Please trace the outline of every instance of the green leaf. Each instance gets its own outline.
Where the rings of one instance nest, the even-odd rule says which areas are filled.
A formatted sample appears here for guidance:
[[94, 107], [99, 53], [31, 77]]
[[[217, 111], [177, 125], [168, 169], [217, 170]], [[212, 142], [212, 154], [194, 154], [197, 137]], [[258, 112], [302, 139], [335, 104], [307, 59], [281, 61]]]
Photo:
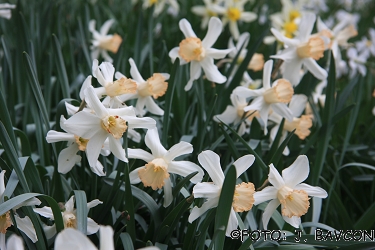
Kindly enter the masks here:
[[61, 84], [62, 94], [63, 92], [63, 98], [70, 98], [69, 83], [62, 54], [61, 51], [61, 46], [59, 41], [55, 34], [52, 35], [53, 39], [53, 46], [55, 53], [56, 57], [57, 57], [55, 61], [56, 63], [57, 70], [60, 84]]
[[295, 129], [292, 132], [291, 131], [287, 137], [278, 148], [275, 153], [272, 157], [270, 161], [270, 163], [274, 163], [272, 164], [277, 165], [281, 157], [283, 152], [291, 138], [293, 137]]
[[121, 242], [122, 240], [123, 249], [135, 250], [134, 249], [133, 243], [129, 234], [127, 233], [121, 233], [120, 236]]
[[225, 235], [227, 227], [232, 206], [236, 182], [236, 168], [232, 165], [229, 169], [225, 177], [223, 185], [221, 191], [219, 201], [217, 208], [215, 222], [214, 249], [224, 249], [224, 245]]
[[181, 189], [185, 184], [189, 183], [190, 179], [196, 175], [197, 173], [198, 175], [198, 171], [196, 171], [192, 173], [183, 178], [173, 189], [172, 193], [173, 197], [175, 197], [176, 198], [179, 193]]
[[374, 217], [375, 211], [375, 201], [366, 211], [354, 225], [353, 227], [354, 229], [363, 230], [367, 230], [372, 229], [373, 226], [375, 222], [375, 215]]

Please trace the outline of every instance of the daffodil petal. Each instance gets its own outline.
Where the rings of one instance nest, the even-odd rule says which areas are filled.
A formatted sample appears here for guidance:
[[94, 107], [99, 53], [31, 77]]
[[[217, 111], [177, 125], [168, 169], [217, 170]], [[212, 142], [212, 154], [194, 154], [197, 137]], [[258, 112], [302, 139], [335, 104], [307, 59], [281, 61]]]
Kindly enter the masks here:
[[199, 207], [196, 206], [192, 209], [188, 219], [189, 223], [191, 223], [202, 215], [208, 210], [212, 208], [217, 207], [219, 201], [219, 197], [215, 198], [209, 199], [207, 201], [203, 203], [201, 207], [197, 208]]
[[146, 162], [149, 162], [153, 160], [154, 158], [154, 156], [148, 152], [142, 149], [134, 149], [128, 148], [128, 158], [133, 159], [140, 159]]
[[145, 100], [145, 105], [147, 110], [151, 113], [157, 115], [164, 115], [164, 110], [159, 107], [156, 103], [151, 96], [148, 96], [144, 98]]
[[146, 146], [150, 149], [154, 158], [163, 157], [167, 152], [167, 151], [162, 145], [160, 141], [157, 128], [153, 128], [155, 129], [149, 129], [146, 134], [145, 138], [145, 142]]
[[90, 235], [96, 233], [99, 229], [99, 225], [92, 219], [88, 217], [87, 220], [87, 235]]
[[279, 200], [275, 199], [273, 200], [271, 200], [266, 207], [263, 213], [262, 219], [263, 225], [263, 227], [266, 231], [268, 223], [272, 215], [277, 208], [280, 204]]
[[41, 208], [35, 208], [33, 209], [34, 211], [35, 212], [42, 216], [46, 218], [54, 219], [53, 213], [51, 208], [46, 206], [45, 206]]
[[270, 104], [274, 112], [290, 121], [293, 121], [293, 116], [292, 111], [288, 108], [286, 104], [282, 103], [274, 103]]
[[120, 160], [126, 162], [128, 162], [128, 160], [125, 155], [125, 150], [122, 148], [121, 141], [120, 139], [116, 139], [111, 136], [108, 137], [109, 141], [109, 145], [110, 149], [114, 156], [115, 156]]
[[112, 19], [107, 20], [101, 27], [100, 30], [100, 34], [104, 36], [105, 34], [106, 36], [110, 28], [114, 22], [114, 20]]
[[16, 213], [14, 216], [17, 224], [17, 228], [26, 234], [32, 241], [34, 243], [39, 240], [38, 239], [33, 224], [28, 216], [23, 217], [25, 218], [20, 218]]
[[130, 73], [132, 77], [136, 82], [141, 83], [145, 82], [145, 81], [141, 75], [136, 65], [134, 60], [131, 58], [129, 58], [129, 62], [131, 66], [130, 71]]
[[236, 120], [237, 116], [237, 112], [236, 108], [230, 105], [228, 106], [227, 106], [223, 113], [218, 115], [214, 116], [214, 120], [217, 122], [223, 122], [227, 124], [231, 124], [232, 123]]
[[229, 217], [228, 222], [226, 230], [226, 236], [230, 236], [232, 231], [237, 229], [238, 227], [238, 220], [236, 214], [236, 213], [232, 207], [229, 215]]
[[105, 140], [108, 136], [108, 132], [107, 134], [104, 130], [102, 130], [93, 137], [91, 138], [87, 144], [86, 151], [87, 157], [89, 164], [91, 167], [95, 167], [98, 158], [102, 147]]
[[181, 19], [179, 23], [180, 30], [181, 30], [186, 38], [193, 37], [197, 37], [191, 26], [191, 24], [184, 18], [185, 19]]
[[233, 164], [235, 166], [237, 174], [237, 178], [244, 172], [254, 163], [255, 159], [255, 157], [254, 156], [249, 154], [250, 155], [247, 155], [243, 156], [236, 160]]
[[309, 196], [321, 198], [325, 198], [328, 196], [327, 192], [323, 189], [319, 187], [310, 186], [310, 185], [303, 183], [302, 183], [295, 186], [294, 189], [299, 190], [305, 190], [308, 195]]
[[140, 178], [139, 177], [138, 172], [139, 170], [144, 168], [144, 166], [137, 168], [129, 173], [129, 177], [131, 185], [132, 184], [136, 184], [141, 182]]
[[304, 66], [317, 78], [321, 80], [323, 80], [327, 78], [328, 74], [326, 70], [325, 70], [321, 67], [318, 64], [313, 58], [305, 58], [303, 61]]
[[207, 171], [210, 177], [215, 184], [219, 186], [222, 186], [224, 180], [224, 176], [220, 163], [220, 159], [218, 155], [212, 151], [208, 150], [207, 150], [205, 151], [204, 151], [198, 155], [198, 160], [203, 168]]
[[213, 61], [213, 58], [207, 57], [200, 62], [200, 63], [207, 78], [209, 80], [219, 84], [222, 83], [223, 83], [228, 79], [223, 75], [222, 75]]
[[278, 189], [282, 188], [285, 184], [285, 183], [282, 177], [272, 163], [268, 166], [270, 167], [270, 171], [268, 177], [269, 182], [277, 189]]
[[180, 142], [172, 146], [167, 152], [164, 157], [165, 160], [167, 161], [171, 161], [175, 159], [177, 157], [182, 155], [189, 154], [193, 152], [193, 147], [190, 143], [183, 141]]
[[297, 158], [290, 166], [282, 171], [282, 178], [284, 179], [285, 185], [293, 189], [297, 184], [301, 183], [305, 180], [306, 180], [309, 174], [309, 163], [308, 159], [306, 155], [301, 155], [297, 157]]
[[290, 218], [286, 216], [282, 216], [285, 221], [292, 226], [296, 228], [299, 228], [299, 226], [301, 223], [301, 218], [296, 216], [293, 216]]
[[220, 35], [222, 31], [222, 23], [219, 18], [215, 17], [211, 17], [209, 21], [207, 33], [205, 37], [202, 41], [202, 44], [204, 48], [210, 48], [216, 41]]
[[196, 164], [189, 161], [171, 161], [168, 166], [168, 172], [171, 173], [177, 174], [184, 177], [194, 172], [198, 171], [198, 173], [189, 180], [193, 183], [197, 183], [201, 181], [204, 175], [204, 173], [202, 169]]
[[165, 181], [163, 188], [164, 192], [164, 200], [163, 205], [164, 207], [168, 207], [172, 202], [173, 201], [172, 188], [172, 184], [170, 179], [168, 177]]
[[77, 155], [77, 153], [79, 150], [78, 146], [75, 142], [68, 147], [62, 150], [59, 155], [58, 158], [58, 172], [64, 174], [68, 173], [74, 166], [77, 163], [81, 160], [81, 156]]
[[263, 190], [255, 192], [254, 195], [254, 201], [255, 199], [254, 205], [257, 205], [266, 201], [273, 199], [277, 199], [277, 194], [278, 190], [274, 187], [272, 186], [267, 186], [269, 187], [265, 187]]
[[71, 228], [67, 228], [62, 231], [58, 234], [56, 238], [54, 247], [56, 250], [77, 249], [97, 250], [97, 249], [93, 243], [84, 235], [78, 230]]
[[114, 234], [113, 230], [111, 226], [100, 226], [99, 232], [100, 236], [100, 250], [114, 250], [114, 246], [113, 235]]

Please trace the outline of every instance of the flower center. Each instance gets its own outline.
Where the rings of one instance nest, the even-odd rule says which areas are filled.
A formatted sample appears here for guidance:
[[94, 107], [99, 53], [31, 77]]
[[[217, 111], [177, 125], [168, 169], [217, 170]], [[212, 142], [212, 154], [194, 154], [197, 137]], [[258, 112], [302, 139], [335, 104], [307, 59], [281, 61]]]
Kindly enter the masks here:
[[292, 122], [285, 120], [284, 127], [284, 129], [290, 132], [296, 129], [296, 130], [294, 133], [302, 140], [303, 140], [309, 135], [311, 131], [309, 130], [312, 126], [312, 121], [310, 116], [306, 115], [302, 115], [301, 118], [294, 118]]
[[152, 5], [157, 3], [159, 1], [157, 0], [149, 0], [149, 4]]
[[189, 37], [180, 42], [179, 47], [179, 54], [183, 60], [184, 59], [187, 63], [193, 60], [197, 61], [201, 61], [205, 56], [205, 51], [202, 45], [202, 43], [200, 39], [195, 37]]
[[307, 213], [307, 211], [309, 207], [309, 199], [307, 194], [306, 191], [302, 190], [294, 190], [286, 186], [283, 186], [278, 192], [277, 197], [282, 205], [282, 215], [290, 218], [294, 216], [300, 217], [301, 216]]
[[167, 171], [168, 165], [163, 158], [157, 158], [146, 164], [144, 168], [140, 169], [138, 172], [139, 177], [145, 187], [147, 187], [151, 186], [154, 191], [163, 187], [165, 183], [165, 179], [168, 179], [170, 175]]
[[7, 228], [9, 228], [12, 224], [10, 216], [10, 212], [9, 211], [4, 214], [0, 216], [0, 232], [4, 234], [7, 232]]
[[289, 103], [294, 93], [293, 87], [292, 86], [290, 82], [284, 79], [279, 79], [276, 84], [271, 88], [266, 90], [263, 95], [264, 96], [264, 100], [268, 103]]
[[253, 196], [255, 192], [255, 188], [253, 183], [247, 183], [243, 182], [240, 184], [236, 185], [234, 195], [233, 201], [232, 205], [235, 212], [240, 212], [249, 211], [252, 207], [254, 203], [254, 198]]
[[84, 151], [85, 151], [85, 150], [87, 146], [87, 142], [88, 144], [89, 139], [85, 139], [81, 137], [74, 135], [77, 145], [78, 143], [79, 150]]
[[241, 12], [238, 8], [234, 7], [229, 7], [227, 11], [227, 15], [228, 17], [231, 21], [235, 21], [239, 20], [241, 16]]
[[302, 58], [306, 58], [310, 57], [316, 60], [317, 60], [324, 56], [323, 51], [324, 53], [325, 48], [323, 39], [319, 37], [311, 37], [308, 42], [302, 45], [297, 48], [297, 52], [298, 56]]
[[156, 99], [164, 95], [168, 87], [168, 83], [166, 81], [165, 83], [165, 78], [162, 74], [158, 73], [154, 73], [153, 76], [146, 80], [148, 81], [140, 84], [138, 88], [138, 94], [143, 97], [148, 96], [152, 96]]
[[77, 229], [77, 223], [76, 216], [72, 213], [64, 213], [63, 216], [64, 227], [67, 228], [73, 228]]
[[118, 49], [122, 42], [122, 38], [117, 34], [114, 34], [111, 38], [104, 40], [100, 43], [99, 47], [105, 50], [107, 50], [114, 53], [117, 53]]
[[111, 83], [109, 83], [105, 86], [106, 94], [111, 97], [122, 95], [128, 93], [136, 93], [137, 86], [136, 82], [131, 79], [129, 79], [127, 78], [123, 77]]
[[214, 12], [208, 9], [206, 9], [206, 12], [209, 17], [217, 16], [217, 13]]
[[117, 139], [121, 138], [123, 134], [126, 130], [127, 128], [126, 121], [121, 118], [118, 116], [107, 116], [106, 118], [102, 119], [102, 128], [106, 130], [108, 133], [112, 134], [115, 139]]
[[251, 60], [248, 66], [248, 69], [255, 71], [259, 71], [263, 69], [264, 63], [264, 58], [263, 54], [255, 53], [251, 59]]
[[285, 32], [285, 36], [289, 38], [293, 38], [293, 36], [294, 32], [298, 29], [298, 25], [295, 22], [291, 21], [290, 22], [286, 22], [283, 27], [283, 28]]

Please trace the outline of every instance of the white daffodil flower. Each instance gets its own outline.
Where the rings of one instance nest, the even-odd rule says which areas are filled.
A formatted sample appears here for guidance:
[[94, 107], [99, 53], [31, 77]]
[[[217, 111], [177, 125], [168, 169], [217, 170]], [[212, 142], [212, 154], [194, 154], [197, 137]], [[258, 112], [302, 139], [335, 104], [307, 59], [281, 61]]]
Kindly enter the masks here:
[[[23, 206], [28, 206], [39, 205], [42, 203], [36, 198], [32, 198], [27, 200], [16, 206], [11, 208], [14, 212], [14, 216], [17, 226], [17, 228], [27, 235], [32, 241], [34, 244], [38, 239], [33, 224], [28, 216], [22, 218], [16, 213], [16, 209], [17, 209]], [[8, 211], [0, 216], [0, 249], [6, 249], [6, 237], [7, 229], [12, 225], [13, 225], [10, 214], [10, 211]], [[0, 203], [1, 205], [4, 201], [5, 184], [4, 180], [5, 170], [0, 171]], [[8, 249], [14, 249], [13, 247]]]
[[91, 168], [95, 167], [99, 154], [106, 139], [108, 138], [110, 151], [119, 159], [125, 162], [128, 161], [125, 155], [125, 152], [121, 144], [121, 139], [123, 135], [128, 128], [146, 128], [146, 129], [155, 127], [156, 123], [152, 118], [136, 118], [133, 107], [129, 107], [116, 109], [109, 109], [105, 108], [98, 98], [93, 87], [89, 86], [85, 92], [85, 102], [93, 109], [95, 113], [82, 111], [75, 114], [64, 123], [65, 128], [67, 128], [69, 132], [80, 137], [88, 140], [86, 147], [87, 158]]
[[[64, 124], [66, 120], [62, 115], [60, 121], [60, 125], [62, 129], [66, 131], [66, 133], [53, 130], [48, 131], [46, 138], [48, 143], [53, 143], [62, 141], [66, 141], [69, 146], [61, 151], [58, 157], [58, 172], [64, 174], [68, 173], [74, 166], [77, 163], [81, 160], [81, 156], [76, 154], [80, 151], [85, 151], [87, 155], [86, 148], [89, 140], [78, 136], [73, 134], [74, 133], [69, 133], [69, 128], [66, 128]], [[105, 176], [103, 165], [97, 160], [94, 167], [90, 167], [93, 172], [99, 176]], [[102, 148], [100, 153], [103, 155], [109, 155], [109, 151]]]
[[208, 0], [203, 0], [203, 1], [205, 5], [197, 5], [192, 7], [191, 10], [195, 15], [203, 17], [202, 18], [201, 25], [201, 29], [205, 29], [207, 26], [211, 17], [216, 16], [218, 16], [218, 12], [222, 9], [221, 8], [217, 3], [216, 1]]
[[[76, 210], [74, 207], [74, 194], [65, 204], [65, 209], [61, 212], [62, 214], [63, 222], [64, 224], [64, 228], [72, 228], [77, 229], [77, 217]], [[33, 211], [44, 217], [49, 219], [54, 220], [54, 216], [51, 208], [46, 206], [45, 206], [41, 208], [34, 208]], [[88, 217], [87, 220], [87, 235], [90, 235], [96, 233], [99, 229], [99, 225], [92, 219]], [[97, 199], [96, 199], [88, 203], [87, 204], [87, 208], [88, 210], [100, 204], [102, 204], [102, 202]], [[54, 224], [50, 229], [52, 231], [51, 235], [55, 235], [56, 233], [56, 228]]]
[[310, 205], [308, 196], [323, 198], [328, 196], [327, 192], [323, 189], [319, 187], [314, 187], [304, 183], [301, 183], [309, 176], [309, 164], [307, 156], [301, 154], [294, 162], [292, 165], [282, 171], [282, 177], [272, 163], [269, 165], [270, 169], [268, 180], [273, 186], [269, 186], [260, 191], [256, 192], [254, 196], [255, 201], [254, 205], [257, 205], [263, 202], [270, 200], [264, 211], [262, 219], [264, 229], [266, 229], [271, 216], [280, 204], [283, 218], [286, 222], [296, 228], [298, 228], [301, 223], [301, 216], [306, 214]]
[[15, 9], [16, 7], [16, 5], [11, 4], [7, 3], [3, 3], [1, 4], [0, 5], [0, 17], [7, 18], [5, 19], [10, 19], [11, 17], [11, 9]]
[[[106, 96], [103, 101], [104, 106], [111, 108], [116, 108], [123, 107], [122, 102], [117, 97], [124, 94], [132, 93], [136, 93], [137, 89], [137, 85], [135, 81], [124, 76], [121, 76], [119, 79], [114, 81], [113, 78], [115, 73], [115, 69], [110, 62], [102, 62], [99, 67], [98, 60], [94, 59], [92, 67], [92, 75], [97, 79], [99, 83], [103, 87], [95, 88], [95, 92], [99, 98]], [[87, 77], [82, 86], [80, 92], [80, 97], [83, 101], [84, 97], [84, 91], [90, 86], [92, 86], [91, 81], [91, 76]]]
[[[72, 228], [66, 228], [59, 233], [56, 238], [54, 246], [56, 250], [76, 249], [95, 250], [99, 249], [93, 244], [89, 238], [83, 234], [79, 230]], [[114, 250], [113, 231], [112, 226], [98, 226], [99, 232], [100, 242], [100, 246], [99, 250]]]
[[[137, 85], [137, 89], [136, 93], [132, 94], [126, 94], [119, 97], [119, 100], [122, 102], [133, 99], [137, 99], [137, 103], [135, 107], [138, 116], [143, 116], [144, 112], [144, 106], [151, 113], [158, 115], [163, 115], [164, 111], [157, 105], [153, 99], [157, 99], [165, 94], [169, 84], [165, 81], [169, 79], [170, 75], [166, 73], [154, 73], [152, 77], [151, 77], [146, 80], [143, 79], [133, 59], [130, 57], [129, 62], [131, 66], [130, 71], [131, 76], [135, 81]], [[116, 78], [120, 78], [124, 76], [120, 72], [116, 72]]]
[[173, 146], [167, 151], [162, 145], [160, 141], [157, 129], [148, 129], [145, 139], [146, 146], [151, 150], [152, 154], [142, 149], [128, 149], [128, 158], [141, 159], [147, 162], [147, 164], [134, 170], [130, 174], [130, 180], [132, 184], [142, 182], [146, 187], [150, 187], [154, 190], [164, 188], [164, 208], [170, 205], [173, 199], [172, 192], [172, 183], [170, 179], [170, 173], [177, 174], [184, 177], [194, 172], [199, 171], [194, 177], [189, 180], [193, 183], [196, 183], [202, 180], [204, 173], [202, 169], [196, 164], [189, 161], [174, 161], [175, 158], [182, 155], [193, 153], [193, 146], [189, 143], [183, 141]]
[[248, 111], [245, 115], [244, 108], [244, 107], [248, 106], [248, 104], [245, 98], [232, 93], [230, 96], [231, 101], [232, 105], [228, 105], [222, 114], [221, 114], [214, 116], [214, 120], [217, 122], [223, 122], [227, 124], [238, 124], [243, 118], [248, 117], [241, 124], [238, 130], [238, 134], [241, 136], [247, 132], [249, 132], [249, 128], [247, 128], [251, 123], [254, 118], [255, 117], [259, 117], [259, 112], [257, 111]]
[[8, 239], [6, 244], [6, 248], [0, 248], [3, 250], [8, 250], [6, 249], [13, 250], [24, 250], [24, 246], [22, 237], [19, 236], [15, 234], [12, 234]]
[[219, 18], [213, 17], [212, 16], [209, 22], [207, 34], [203, 40], [198, 39], [189, 22], [185, 19], [180, 20], [179, 24], [180, 30], [184, 33], [185, 39], [181, 41], [179, 46], [172, 49], [169, 53], [173, 63], [177, 57], [180, 58], [180, 65], [182, 65], [190, 62], [190, 78], [184, 89], [187, 91], [191, 89], [194, 80], [198, 79], [200, 77], [202, 68], [208, 80], [220, 84], [225, 82], [228, 79], [220, 73], [217, 67], [214, 63], [214, 59], [223, 59], [232, 49], [220, 50], [211, 48], [221, 33], [222, 29], [222, 24]]
[[357, 74], [357, 70], [362, 76], [365, 76], [367, 71], [366, 65], [365, 65], [368, 59], [369, 55], [370, 54], [366, 51], [363, 51], [359, 54], [356, 48], [355, 48], [352, 47], [347, 50], [347, 56], [349, 60], [350, 73], [349, 77], [352, 78]]
[[271, 58], [283, 59], [283, 77], [291, 82], [294, 86], [298, 85], [302, 75], [300, 73], [302, 65], [313, 74], [317, 79], [324, 80], [327, 76], [327, 72], [317, 64], [316, 60], [320, 59], [324, 55], [323, 53], [325, 49], [325, 40], [318, 36], [312, 36], [310, 35], [314, 25], [316, 17], [315, 14], [307, 13], [302, 18], [299, 27], [299, 33], [295, 38], [291, 39], [281, 34], [278, 30], [271, 28], [271, 31], [276, 38], [284, 44], [287, 48], [275, 55], [271, 56]]
[[219, 6], [221, 7], [218, 12], [219, 14], [223, 15], [222, 19], [223, 25], [224, 27], [228, 22], [230, 32], [234, 39], [234, 40], [238, 40], [240, 33], [238, 27], [238, 22], [251, 22], [257, 19], [257, 14], [253, 12], [245, 11], [244, 10], [244, 5], [249, 1], [247, 0], [225, 0], [224, 5], [225, 6]]
[[330, 42], [327, 47], [332, 50], [333, 55], [335, 59], [336, 71], [336, 76], [339, 77], [347, 72], [346, 66], [346, 62], [342, 58], [341, 54], [340, 47], [344, 47], [345, 48], [349, 46], [347, 40], [357, 35], [357, 31], [354, 27], [354, 25], [350, 24], [347, 20], [343, 20], [338, 23], [331, 31], [326, 24], [318, 16], [317, 24], [318, 34], [326, 37], [330, 40]]
[[287, 106], [286, 103], [289, 103], [294, 93], [293, 87], [290, 82], [284, 79], [279, 79], [274, 82], [272, 88], [270, 82], [273, 63], [274, 61], [270, 60], [265, 63], [263, 74], [263, 88], [255, 90], [248, 89], [242, 86], [237, 87], [234, 91], [234, 93], [241, 97], [248, 98], [254, 98], [250, 105], [243, 108], [245, 112], [251, 111], [258, 110], [261, 122], [264, 127], [264, 133], [267, 134], [267, 123], [269, 115], [271, 109], [278, 114], [283, 117], [290, 121], [293, 121], [293, 115], [291, 111]]
[[[213, 182], [210, 183], [206, 182], [196, 184], [193, 189], [194, 198], [205, 198], [206, 200], [199, 208], [196, 206], [192, 209], [188, 220], [191, 223], [198, 218], [208, 210], [212, 208], [217, 207], [219, 200], [224, 179], [224, 174], [220, 164], [220, 159], [218, 155], [212, 151], [208, 150], [198, 154], [198, 160], [204, 169], [206, 170]], [[243, 182], [240, 184], [236, 185], [231, 211], [229, 217], [226, 233], [227, 236], [238, 227], [238, 221], [236, 216], [236, 212], [240, 212], [249, 211], [252, 207], [254, 203], [254, 199], [253, 197], [255, 190], [253, 183], [247, 183]], [[232, 164], [236, 167], [237, 178], [251, 166], [256, 158], [252, 155], [246, 155], [241, 157]]]
[[113, 18], [105, 22], [100, 29], [100, 33], [95, 29], [96, 21], [94, 20], [90, 20], [89, 25], [89, 31], [92, 33], [93, 37], [91, 49], [91, 59], [98, 59], [100, 53], [105, 60], [109, 62], [113, 62], [113, 59], [109, 55], [107, 51], [109, 51], [116, 54], [122, 42], [122, 38], [117, 34], [111, 35], [107, 35], [108, 31], [114, 22]]
[[175, 0], [143, 0], [143, 6], [142, 4], [143, 9], [146, 9], [151, 7], [154, 6], [154, 10], [153, 15], [155, 17], [160, 15], [160, 14], [164, 9], [165, 5], [169, 5], [169, 8], [172, 8], [172, 12], [178, 14], [179, 10], [179, 5], [177, 1]]
[[[307, 115], [302, 115], [307, 103], [307, 96], [299, 94], [301, 95], [294, 95], [290, 101], [289, 108], [292, 112], [293, 117], [293, 121], [285, 120], [283, 129], [282, 134], [280, 140], [280, 145], [284, 141], [287, 136], [287, 132], [291, 132], [296, 129], [294, 133], [299, 137], [299, 139], [303, 140], [311, 133], [310, 129], [312, 126], [312, 121], [311, 116]], [[280, 124], [283, 118], [279, 115], [274, 112], [269, 116], [269, 120], [270, 120], [277, 124], [271, 129], [270, 134], [270, 145], [272, 145], [280, 126]], [[285, 155], [289, 155], [289, 148], [285, 147], [283, 154]]]

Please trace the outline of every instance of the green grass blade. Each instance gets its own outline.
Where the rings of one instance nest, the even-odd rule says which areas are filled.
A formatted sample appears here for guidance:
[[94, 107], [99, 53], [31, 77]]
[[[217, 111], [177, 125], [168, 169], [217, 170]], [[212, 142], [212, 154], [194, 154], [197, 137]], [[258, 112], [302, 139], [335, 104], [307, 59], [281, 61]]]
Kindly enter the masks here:
[[84, 191], [78, 190], [74, 190], [76, 206], [77, 216], [77, 229], [83, 233], [85, 236], [87, 232], [87, 218], [88, 214], [87, 201], [86, 194]]
[[70, 98], [70, 94], [68, 77], [67, 74], [61, 50], [61, 46], [59, 41], [55, 34], [52, 35], [53, 39], [53, 46], [56, 58], [55, 59], [58, 75], [59, 81], [61, 86], [63, 97], [64, 98]]

